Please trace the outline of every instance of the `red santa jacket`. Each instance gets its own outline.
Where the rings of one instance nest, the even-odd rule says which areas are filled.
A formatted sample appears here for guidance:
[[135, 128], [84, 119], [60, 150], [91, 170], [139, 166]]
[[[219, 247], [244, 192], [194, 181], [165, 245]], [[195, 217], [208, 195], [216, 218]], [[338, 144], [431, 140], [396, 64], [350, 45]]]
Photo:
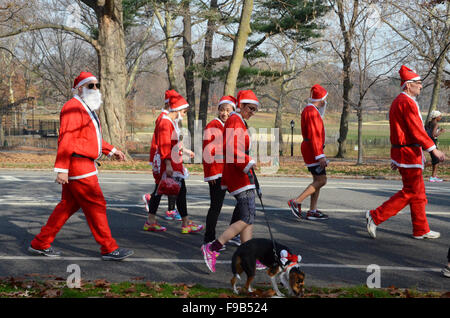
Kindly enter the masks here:
[[222, 173], [224, 164], [223, 151], [223, 140], [224, 124], [218, 117], [209, 122], [204, 130], [203, 139], [203, 154], [202, 159], [204, 174], [204, 181], [208, 181], [215, 180], [222, 177]]
[[391, 150], [391, 159], [394, 164], [403, 168], [424, 168], [424, 158], [422, 148], [429, 152], [436, 148], [433, 140], [429, 137], [424, 128], [419, 107], [415, 99], [403, 92], [396, 97], [391, 106], [389, 114]]
[[166, 115], [163, 115], [154, 132], [154, 136], [156, 139], [156, 144], [157, 148], [153, 160], [153, 175], [158, 185], [166, 169], [165, 159], [169, 159], [171, 163], [174, 172], [173, 176], [176, 177], [186, 178], [188, 174], [187, 170], [183, 167], [182, 156], [179, 147], [179, 129], [176, 123], [172, 121], [172, 119]]
[[87, 105], [83, 103], [79, 97], [76, 95], [66, 103], [61, 110], [60, 117], [60, 125], [58, 141], [58, 146], [54, 169], [55, 172], [63, 172], [69, 174], [69, 180], [73, 180], [85, 178], [97, 174], [97, 169], [94, 160], [98, 159], [102, 153], [106, 155], [112, 155], [116, 150], [113, 146], [106, 142], [102, 139], [100, 123], [96, 114], [89, 109]]
[[301, 130], [303, 138], [303, 141], [301, 145], [301, 152], [305, 163], [307, 167], [319, 165], [318, 159], [326, 157], [323, 151], [325, 143], [325, 131], [322, 118], [318, 109], [312, 104], [308, 104], [302, 112], [301, 117]]
[[248, 173], [252, 174], [250, 168], [255, 162], [249, 155], [251, 145], [251, 141], [245, 121], [239, 113], [233, 112], [226, 122], [224, 128], [224, 134], [223, 153], [225, 161], [222, 176], [221, 185], [222, 189], [227, 189], [231, 195], [236, 195], [246, 190], [255, 188], [255, 185], [250, 183]]
[[[149, 162], [152, 166], [154, 156], [156, 151], [157, 147], [156, 141], [155, 134], [153, 134], [151, 142], [150, 153], [149, 160]], [[164, 114], [165, 115], [166, 115], [170, 112], [168, 111], [163, 109], [162, 111], [155, 121], [155, 130], [156, 130], [159, 123]]]

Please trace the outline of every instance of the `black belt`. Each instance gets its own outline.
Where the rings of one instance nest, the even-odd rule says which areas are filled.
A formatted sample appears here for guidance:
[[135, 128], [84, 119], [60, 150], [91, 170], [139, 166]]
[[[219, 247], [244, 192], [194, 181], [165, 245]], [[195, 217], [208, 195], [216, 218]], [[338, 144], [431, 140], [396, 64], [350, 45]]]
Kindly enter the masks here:
[[413, 147], [421, 147], [421, 145], [419, 144], [414, 143], [414, 144], [401, 145], [397, 145], [393, 144], [392, 147], [395, 148]]
[[90, 160], [94, 162], [99, 166], [101, 166], [101, 164], [95, 160], [89, 157], [81, 155], [74, 153], [73, 152], [71, 156], [73, 157], [80, 158], [85, 158]]

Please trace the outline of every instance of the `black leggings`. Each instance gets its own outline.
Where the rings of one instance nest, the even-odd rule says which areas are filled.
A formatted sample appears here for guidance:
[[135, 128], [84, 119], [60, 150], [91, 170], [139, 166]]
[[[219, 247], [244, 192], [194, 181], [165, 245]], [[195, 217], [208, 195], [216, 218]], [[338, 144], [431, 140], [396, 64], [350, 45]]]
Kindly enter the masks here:
[[447, 257], [448, 261], [449, 263], [450, 261], [450, 246], [449, 248]]
[[215, 231], [219, 215], [221, 211], [226, 191], [221, 189], [221, 178], [216, 179], [214, 184], [208, 182], [209, 186], [210, 200], [210, 207], [207, 213], [204, 239], [204, 243], [208, 243], [214, 241], [216, 238], [216, 231]]
[[[184, 179], [181, 179], [181, 187], [175, 202], [176, 202], [176, 206], [179, 213], [182, 218], [187, 216], [188, 215], [187, 211], [186, 192], [186, 188]], [[153, 192], [150, 199], [149, 204], [149, 214], [151, 214], [156, 215], [162, 195], [157, 195], [158, 184], [156, 184]], [[169, 210], [171, 207], [171, 199], [169, 196]]]

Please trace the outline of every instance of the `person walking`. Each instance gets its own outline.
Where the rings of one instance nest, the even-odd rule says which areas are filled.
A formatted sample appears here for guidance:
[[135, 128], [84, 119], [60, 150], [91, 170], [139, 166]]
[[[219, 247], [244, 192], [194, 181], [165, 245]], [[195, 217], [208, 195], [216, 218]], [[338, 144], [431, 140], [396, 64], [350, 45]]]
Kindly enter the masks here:
[[156, 150], [153, 157], [152, 169], [155, 180], [155, 188], [147, 203], [149, 212], [148, 217], [143, 228], [146, 231], [150, 231], [163, 232], [167, 229], [156, 222], [156, 214], [162, 195], [158, 193], [158, 187], [165, 178], [174, 178], [180, 185], [180, 190], [176, 197], [176, 205], [182, 220], [181, 234], [200, 232], [204, 227], [191, 221], [188, 215], [186, 199], [186, 188], [184, 179], [188, 177], [188, 170], [183, 166], [182, 157], [182, 152], [180, 144], [180, 131], [177, 123], [186, 115], [189, 105], [185, 99], [173, 89], [169, 94], [169, 113], [163, 116], [158, 124], [155, 128], [154, 135], [156, 142]]
[[236, 108], [236, 99], [232, 96], [224, 96], [219, 100], [218, 111], [218, 116], [209, 122], [204, 129], [203, 140], [203, 153], [202, 160], [204, 175], [204, 181], [208, 182], [210, 198], [210, 207], [207, 212], [204, 239], [204, 243], [213, 242], [216, 238], [216, 227], [219, 215], [221, 211], [226, 191], [227, 190], [221, 188], [222, 173], [224, 165], [223, 148], [223, 136], [225, 123], [231, 114]]
[[419, 106], [416, 100], [422, 89], [421, 77], [403, 64], [399, 70], [402, 91], [395, 99], [390, 108], [389, 115], [391, 150], [391, 169], [398, 169], [402, 178], [403, 188], [376, 209], [366, 211], [366, 226], [370, 237], [376, 239], [376, 230], [379, 225], [395, 215], [405, 207], [410, 206], [413, 234], [414, 239], [438, 239], [441, 233], [430, 230], [425, 210], [427, 200], [423, 176], [424, 162], [424, 157], [422, 149], [433, 154], [442, 162], [445, 158], [444, 153], [438, 150], [432, 139], [428, 136], [424, 128]]
[[[428, 135], [433, 141], [437, 147], [438, 140], [436, 139], [446, 130], [439, 127], [439, 122], [442, 118], [442, 113], [437, 110], [433, 110], [430, 115], [430, 121], [425, 125], [425, 129]], [[442, 182], [443, 180], [437, 177], [437, 168], [440, 161], [434, 154], [433, 152], [430, 152], [430, 156], [432, 161], [432, 174], [428, 181], [433, 182]]]
[[[176, 197], [172, 196], [168, 196], [168, 209], [165, 213], [164, 219], [169, 220], [181, 220], [181, 216], [175, 206], [176, 204]], [[155, 130], [164, 115], [168, 115], [170, 106], [169, 105], [169, 97], [173, 90], [166, 90], [165, 95], [164, 107], [161, 110], [161, 112], [155, 121]], [[156, 141], [155, 134], [153, 134], [151, 142], [149, 162], [152, 166], [155, 153], [156, 153], [157, 147]], [[150, 193], [146, 193], [141, 197], [145, 205], [146, 211], [149, 212], [149, 208], [148, 203], [150, 201], [151, 195]]]
[[447, 265], [443, 268], [441, 272], [443, 275], [444, 276], [450, 278], [450, 247], [449, 247], [447, 255]]
[[55, 182], [62, 185], [62, 191], [61, 200], [57, 205], [38, 235], [32, 240], [28, 251], [34, 255], [40, 255], [52, 257], [57, 257], [62, 254], [58, 251], [54, 250], [51, 246], [57, 234], [69, 218], [81, 208], [96, 242], [101, 246], [100, 250], [103, 260], [122, 260], [132, 255], [133, 251], [129, 249], [119, 247], [111, 234], [106, 213], [106, 203], [97, 176], [96, 160], [103, 154], [121, 160], [125, 160], [125, 154], [102, 139], [102, 133], [99, 119], [95, 111], [99, 109], [102, 102], [100, 90], [100, 84], [95, 76], [88, 72], [83, 72], [74, 80], [73, 91], [76, 95], [62, 106], [60, 114], [60, 125], [57, 151], [54, 170], [57, 174]]
[[305, 163], [313, 178], [313, 181], [297, 198], [288, 200], [288, 205], [295, 217], [302, 219], [301, 203], [308, 197], [310, 197], [310, 208], [307, 212], [305, 217], [309, 220], [325, 220], [329, 217], [317, 209], [317, 206], [321, 188], [326, 185], [327, 181], [326, 171], [327, 161], [324, 153], [325, 141], [325, 131], [323, 122], [323, 118], [327, 104], [326, 100], [328, 93], [322, 86], [316, 84], [311, 87], [309, 102], [301, 113], [301, 128], [303, 139], [301, 146], [301, 152]]
[[212, 242], [206, 243], [201, 246], [201, 250], [206, 264], [210, 271], [215, 272], [216, 260], [223, 245], [240, 233], [241, 242], [243, 243], [251, 239], [253, 234], [253, 224], [256, 212], [255, 201], [255, 184], [250, 181], [254, 178], [253, 170], [256, 166], [255, 160], [249, 155], [251, 142], [246, 121], [250, 119], [258, 109], [259, 105], [259, 101], [253, 91], [249, 90], [238, 91], [237, 100], [237, 111], [232, 113], [226, 122], [224, 128], [223, 154], [225, 159], [225, 162], [222, 174], [221, 188], [226, 190], [235, 197], [236, 203], [232, 219], [235, 220], [217, 239]]

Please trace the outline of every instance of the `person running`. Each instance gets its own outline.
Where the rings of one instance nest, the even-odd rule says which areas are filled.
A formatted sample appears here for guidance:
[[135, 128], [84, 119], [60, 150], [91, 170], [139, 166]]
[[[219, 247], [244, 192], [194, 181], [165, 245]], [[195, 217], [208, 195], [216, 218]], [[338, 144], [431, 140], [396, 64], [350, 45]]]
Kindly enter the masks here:
[[449, 247], [447, 255], [447, 266], [444, 267], [441, 272], [443, 275], [444, 276], [450, 278], [450, 247]]
[[230, 113], [236, 109], [236, 99], [232, 96], [224, 96], [219, 100], [218, 111], [218, 116], [209, 122], [204, 129], [203, 142], [203, 155], [202, 159], [204, 174], [204, 181], [208, 182], [210, 197], [210, 207], [207, 212], [204, 239], [204, 243], [213, 242], [216, 238], [216, 227], [218, 219], [223, 203], [226, 192], [226, 190], [221, 188], [222, 173], [224, 164], [223, 151], [223, 136], [225, 123], [229, 117]]
[[[425, 129], [428, 135], [433, 141], [437, 148], [437, 138], [446, 130], [439, 127], [439, 122], [442, 118], [442, 112], [435, 110], [431, 112], [430, 117], [431, 120], [425, 125]], [[442, 182], [443, 180], [437, 177], [437, 167], [439, 163], [439, 159], [435, 156], [433, 152], [430, 152], [432, 167], [432, 174], [428, 181], [433, 182]]]
[[148, 204], [149, 214], [144, 226], [144, 231], [154, 231], [159, 232], [166, 231], [166, 228], [156, 222], [156, 214], [162, 195], [158, 193], [158, 187], [164, 178], [174, 178], [180, 185], [180, 189], [176, 199], [176, 205], [182, 219], [182, 226], [181, 233], [185, 234], [198, 232], [204, 229], [202, 225], [196, 224], [189, 219], [186, 200], [186, 188], [184, 179], [188, 177], [187, 169], [183, 166], [182, 157], [180, 146], [180, 132], [178, 123], [187, 112], [189, 105], [183, 97], [173, 89], [169, 93], [169, 114], [163, 115], [154, 132], [157, 147], [153, 159], [153, 175], [156, 183], [155, 188], [149, 199]]
[[301, 203], [310, 195], [310, 208], [306, 215], [306, 219], [311, 220], [325, 220], [329, 217], [317, 209], [318, 200], [321, 188], [326, 185], [327, 181], [326, 171], [327, 161], [324, 153], [325, 141], [325, 131], [323, 122], [323, 118], [327, 104], [326, 100], [328, 93], [321, 85], [317, 84], [311, 87], [309, 102], [301, 113], [301, 128], [303, 139], [301, 146], [301, 150], [304, 161], [313, 178], [313, 182], [295, 199], [290, 199], [287, 204], [296, 218], [302, 219]]
[[74, 82], [73, 89], [74, 97], [64, 104], [60, 113], [60, 125], [57, 151], [54, 170], [57, 174], [55, 182], [62, 185], [61, 201], [57, 204], [45, 225], [32, 241], [29, 247], [28, 251], [34, 255], [39, 255], [51, 257], [59, 257], [62, 253], [53, 249], [51, 245], [57, 235], [69, 218], [81, 208], [91, 231], [97, 243], [101, 246], [100, 250], [102, 259], [120, 261], [134, 254], [133, 250], [119, 247], [112, 236], [107, 217], [106, 208], [106, 202], [99, 184], [97, 174], [96, 161], [103, 154], [109, 157], [113, 156], [122, 161], [125, 160], [125, 154], [102, 139], [100, 120], [95, 112], [101, 107], [102, 101], [100, 90], [100, 84], [95, 76], [89, 72], [81, 72]]
[[259, 105], [259, 101], [253, 91], [249, 90], [238, 91], [237, 100], [237, 107], [236, 112], [233, 112], [225, 124], [224, 129], [223, 153], [225, 162], [222, 174], [221, 188], [226, 190], [236, 198], [236, 205], [232, 217], [235, 221], [214, 241], [202, 245], [201, 249], [206, 265], [210, 271], [215, 272], [216, 260], [223, 245], [240, 233], [241, 242], [243, 243], [251, 239], [253, 232], [253, 224], [256, 210], [255, 203], [255, 184], [250, 181], [253, 179], [253, 170], [256, 166], [256, 164], [249, 154], [251, 142], [246, 121], [251, 118], [258, 109]]
[[379, 225], [395, 215], [405, 207], [410, 206], [413, 234], [414, 239], [438, 239], [441, 233], [430, 230], [425, 209], [427, 201], [423, 176], [424, 158], [422, 149], [433, 153], [442, 163], [446, 155], [437, 149], [433, 141], [427, 134], [424, 128], [419, 106], [416, 100], [422, 89], [422, 82], [420, 76], [406, 66], [402, 65], [399, 71], [402, 91], [395, 99], [390, 108], [389, 114], [391, 151], [391, 168], [394, 170], [398, 169], [402, 178], [403, 188], [380, 206], [374, 210], [367, 210], [366, 215], [366, 226], [370, 237], [376, 239], [376, 230]]
[[[175, 206], [176, 202], [176, 197], [172, 196], [168, 196], [168, 209], [165, 213], [164, 219], [169, 220], [181, 220], [181, 216]], [[160, 114], [155, 121], [155, 130], [163, 116], [169, 114], [169, 99], [171, 90], [166, 90], [165, 97], [164, 106]], [[156, 152], [157, 148], [155, 134], [153, 134], [151, 143], [149, 162], [151, 166], [153, 163], [154, 156]], [[149, 212], [149, 208], [148, 203], [150, 201], [151, 195], [150, 193], [146, 193], [141, 197], [145, 204], [146, 211]]]

